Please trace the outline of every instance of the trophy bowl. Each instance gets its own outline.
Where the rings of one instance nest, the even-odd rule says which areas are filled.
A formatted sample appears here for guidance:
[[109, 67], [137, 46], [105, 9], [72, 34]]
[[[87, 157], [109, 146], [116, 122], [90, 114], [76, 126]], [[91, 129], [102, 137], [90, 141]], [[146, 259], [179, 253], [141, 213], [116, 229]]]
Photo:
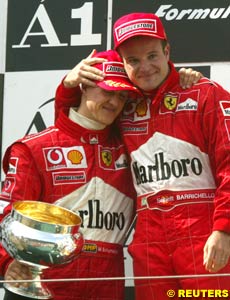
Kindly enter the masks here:
[[36, 201], [18, 201], [13, 203], [11, 213], [5, 217], [1, 223], [1, 242], [3, 247], [11, 257], [28, 266], [29, 266], [34, 279], [28, 283], [28, 287], [21, 286], [17, 287], [10, 283], [4, 283], [4, 287], [15, 294], [36, 299], [52, 299], [53, 295], [41, 280], [43, 270], [50, 267], [55, 267], [55, 265], [65, 264], [70, 262], [76, 258], [80, 253], [84, 243], [82, 234], [79, 230], [82, 222], [81, 218], [75, 213], [62, 207], [52, 204]]

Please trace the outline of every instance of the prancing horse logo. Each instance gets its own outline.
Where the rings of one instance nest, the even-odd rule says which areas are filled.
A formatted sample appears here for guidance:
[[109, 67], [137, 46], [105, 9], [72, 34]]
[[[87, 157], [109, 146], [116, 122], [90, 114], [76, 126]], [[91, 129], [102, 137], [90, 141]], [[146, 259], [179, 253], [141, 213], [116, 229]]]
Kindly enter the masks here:
[[110, 150], [103, 150], [101, 153], [103, 163], [108, 167], [111, 165], [112, 161], [112, 154]]
[[174, 110], [176, 106], [177, 102], [177, 98], [176, 96], [168, 95], [167, 96], [166, 95], [164, 99], [164, 103], [165, 107], [169, 110]]

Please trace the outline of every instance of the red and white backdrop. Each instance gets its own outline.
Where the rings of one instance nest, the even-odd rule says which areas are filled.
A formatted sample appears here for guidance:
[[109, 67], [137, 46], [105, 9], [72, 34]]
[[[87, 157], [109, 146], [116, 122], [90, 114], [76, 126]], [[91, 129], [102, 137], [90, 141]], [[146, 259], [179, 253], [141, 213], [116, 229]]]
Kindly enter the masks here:
[[[172, 49], [171, 58], [178, 66], [191, 66], [202, 71], [205, 75], [218, 82], [230, 91], [230, 4], [229, 0], [195, 0], [191, 1], [171, 0], [134, 0], [130, 1], [118, 0], [70, 0], [66, 1], [46, 0], [0, 0], [0, 7], [1, 14], [0, 23], [0, 145], [1, 157], [8, 145], [25, 134], [42, 130], [53, 123], [53, 100], [56, 87], [66, 73], [78, 62], [89, 54], [93, 48], [100, 50], [109, 49], [113, 46], [111, 30], [115, 20], [122, 15], [131, 12], [140, 11], [157, 13], [161, 18], [166, 29]], [[126, 276], [132, 276], [131, 259], [126, 254]], [[132, 286], [133, 282], [127, 280], [126, 285]], [[1, 172], [1, 182], [5, 177]]]

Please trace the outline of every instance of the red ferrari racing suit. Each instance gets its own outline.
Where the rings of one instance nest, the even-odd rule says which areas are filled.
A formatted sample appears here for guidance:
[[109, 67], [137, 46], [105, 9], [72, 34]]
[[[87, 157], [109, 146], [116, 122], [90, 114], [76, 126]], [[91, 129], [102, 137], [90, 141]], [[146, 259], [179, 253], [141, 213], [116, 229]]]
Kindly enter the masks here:
[[[81, 255], [71, 263], [50, 268], [44, 273], [45, 277], [51, 279], [62, 278], [81, 278], [124, 277], [124, 262], [122, 246], [133, 216], [133, 200], [135, 195], [132, 183], [127, 155], [118, 133], [114, 127], [108, 127], [102, 130], [88, 130], [70, 120], [65, 114], [61, 113], [55, 125], [40, 133], [28, 136], [14, 143], [7, 151], [4, 157], [4, 169], [7, 174], [1, 196], [1, 207], [7, 209], [7, 203], [18, 200], [37, 200], [57, 204], [78, 213], [83, 220], [81, 230], [86, 241]], [[103, 281], [59, 282], [46, 283], [53, 292], [57, 300], [124, 300], [124, 282], [120, 280]], [[10, 259], [1, 248], [1, 268], [3, 274]]]
[[[205, 78], [191, 88], [184, 90], [179, 86], [179, 76], [172, 64], [170, 64], [171, 72], [167, 79], [155, 93], [153, 97], [128, 102], [122, 115], [121, 126], [125, 143], [131, 158], [131, 167], [134, 185], [137, 193], [137, 222], [133, 240], [129, 247], [129, 251], [133, 258], [135, 276], [163, 276], [205, 274], [207, 273], [203, 265], [203, 249], [209, 235], [215, 230], [230, 233], [230, 98], [230, 94], [217, 84]], [[167, 299], [167, 290], [190, 289], [230, 289], [229, 277], [193, 278], [147, 280], [136, 280], [136, 300], [147, 299], [155, 299], [162, 300]], [[220, 273], [230, 273], [230, 265], [222, 269]], [[202, 299], [208, 299], [207, 295], [194, 295]]]
[[[149, 299], [163, 300], [168, 299], [167, 291], [176, 290], [176, 296], [172, 299], [177, 299], [177, 290], [183, 289], [195, 289], [194, 299], [209, 299], [205, 291], [210, 290], [212, 299], [219, 299], [222, 289], [230, 290], [229, 277], [220, 276], [195, 278], [189, 275], [208, 273], [203, 266], [203, 248], [210, 234], [215, 230], [230, 233], [230, 202], [229, 198], [230, 178], [230, 94], [216, 83], [204, 78], [190, 89], [183, 90], [179, 84], [179, 75], [170, 61], [170, 73], [166, 81], [155, 91], [144, 99], [128, 101], [121, 117], [121, 128], [124, 141], [130, 155], [133, 180], [137, 194], [137, 222], [133, 240], [128, 249], [134, 260], [134, 276], [155, 276], [154, 280], [135, 280], [136, 300]], [[74, 91], [69, 91], [69, 95], [64, 99], [58, 93], [56, 99], [56, 107], [65, 106], [78, 101], [78, 95], [73, 95]], [[224, 268], [218, 273], [230, 273], [230, 264]], [[171, 279], [172, 275], [185, 275], [180, 278]]]

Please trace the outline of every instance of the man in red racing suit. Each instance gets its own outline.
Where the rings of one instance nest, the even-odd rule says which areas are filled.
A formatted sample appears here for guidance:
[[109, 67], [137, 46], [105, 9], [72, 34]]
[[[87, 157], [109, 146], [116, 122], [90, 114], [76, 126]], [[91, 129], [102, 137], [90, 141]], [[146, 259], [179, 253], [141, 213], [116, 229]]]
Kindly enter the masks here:
[[[135, 101], [131, 100], [126, 103], [120, 122], [123, 138], [131, 159], [131, 167], [134, 185], [137, 193], [137, 222], [134, 237], [129, 249], [134, 261], [134, 275], [150, 277], [135, 280], [136, 300], [149, 299], [165, 300], [170, 294], [175, 292], [174, 299], [185, 297], [183, 291], [190, 290], [189, 297], [195, 299], [217, 299], [229, 291], [229, 277], [222, 274], [230, 273], [229, 257], [230, 253], [230, 202], [229, 198], [230, 178], [230, 119], [229, 115], [230, 101], [230, 94], [215, 82], [204, 78], [192, 87], [185, 90], [180, 87], [178, 74], [169, 58], [169, 47], [163, 43], [163, 52], [158, 39], [166, 41], [166, 36], [158, 17], [152, 14], [135, 13], [122, 17], [114, 26], [115, 46], [123, 57], [129, 78], [144, 92], [145, 97]], [[158, 31], [152, 33], [134, 24], [147, 23], [149, 28], [151, 18], [157, 25]], [[57, 108], [64, 103], [63, 95], [57, 94]], [[73, 94], [65, 103], [77, 101], [79, 95]], [[157, 77], [160, 67], [165, 77]], [[156, 62], [155, 56], [162, 59]], [[122, 33], [127, 36], [122, 40]], [[145, 59], [151, 61], [146, 64]]]
[[[228, 112], [230, 105], [230, 95], [215, 83], [207, 79], [203, 79], [191, 88], [184, 90], [178, 85], [178, 74], [170, 62], [170, 73], [167, 79], [157, 91], [156, 95], [152, 98], [141, 99], [136, 102], [130, 101], [125, 107], [121, 122], [123, 137], [131, 158], [131, 167], [134, 185], [137, 193], [137, 221], [133, 240], [129, 247], [129, 251], [133, 258], [134, 264], [134, 275], [139, 276], [162, 276], [185, 275], [185, 278], [175, 279], [166, 278], [151, 280], [136, 280], [136, 299], [146, 299], [153, 293], [155, 299], [166, 299], [167, 291], [172, 290], [229, 289], [229, 277], [195, 278], [188, 275], [207, 274], [203, 261], [203, 250], [206, 242], [212, 232], [220, 231], [226, 234], [228, 241], [230, 230], [230, 205], [229, 201], [230, 171], [230, 120]], [[225, 267], [218, 273], [230, 273], [230, 265], [224, 261]], [[201, 299], [205, 299], [208, 295], [199, 293]], [[215, 299], [219, 297], [217, 293]]]
[[[202, 79], [190, 89], [184, 90], [179, 86], [179, 76], [170, 60], [170, 48], [164, 28], [158, 16], [150, 13], [132, 13], [119, 18], [115, 23], [113, 29], [115, 48], [123, 58], [124, 66], [130, 80], [146, 94], [146, 98], [137, 102], [127, 103], [121, 123], [124, 140], [131, 158], [131, 168], [137, 195], [137, 221], [135, 234], [129, 250], [133, 258], [135, 276], [156, 276], [155, 279], [136, 280], [136, 300], [145, 299], [154, 299], [163, 300], [175, 293], [175, 298], [183, 298], [180, 289], [194, 291], [190, 296], [194, 299], [220, 298], [219, 292], [229, 290], [229, 276], [218, 276], [218, 273], [230, 273], [229, 259], [230, 255], [230, 201], [229, 197], [230, 179], [230, 121], [229, 116], [230, 94], [217, 84], [206, 79]], [[204, 277], [199, 276], [203, 274], [208, 274]]]
[[[95, 127], [96, 123], [80, 116], [71, 107], [69, 117], [64, 112], [60, 113], [55, 125], [40, 133], [27, 136], [11, 145], [5, 154], [3, 164], [6, 175], [4, 186], [0, 195], [2, 212], [3, 215], [9, 208], [9, 203], [18, 200], [38, 200], [56, 204], [78, 213], [82, 219], [81, 231], [84, 237], [85, 243], [81, 255], [71, 263], [47, 269], [44, 273], [44, 277], [49, 279], [124, 277], [124, 270], [123, 245], [125, 237], [133, 217], [133, 201], [135, 194], [132, 183], [127, 154], [118, 132], [114, 125], [95, 130], [88, 128], [87, 124]], [[124, 300], [124, 280], [87, 281], [75, 282], [70, 281], [54, 282], [45, 284], [54, 292], [54, 299], [63, 300], [97, 300]], [[1, 271], [3, 275], [12, 260], [1, 247]], [[103, 57], [111, 60], [110, 64], [116, 64], [118, 55], [111, 53], [107, 55], [103, 51], [103, 55], [97, 53], [97, 57]], [[105, 95], [108, 99], [115, 96], [122, 88], [118, 85], [112, 87], [112, 91]], [[111, 78], [119, 84], [118, 74]], [[121, 110], [124, 102], [120, 98], [121, 104]], [[104, 104], [111, 108], [113, 104]], [[123, 85], [127, 82], [122, 78]]]
[[[170, 62], [170, 74], [153, 99], [149, 98], [127, 101], [120, 122], [124, 140], [131, 157], [131, 166], [134, 184], [138, 195], [137, 204], [137, 211], [138, 215], [135, 234], [129, 249], [134, 259], [134, 272], [136, 276], [160, 276], [208, 274], [203, 265], [203, 249], [206, 241], [213, 231], [230, 232], [230, 213], [228, 192], [230, 167], [229, 155], [230, 147], [230, 119], [227, 114], [230, 106], [230, 98], [229, 93], [225, 91], [217, 84], [207, 79], [203, 79], [191, 88], [184, 90], [178, 84], [178, 73]], [[162, 300], [169, 289], [229, 289], [229, 277], [197, 278], [185, 278], [178, 279], [136, 280], [138, 298], [153, 291]], [[56, 100], [59, 105], [65, 100], [59, 86]], [[230, 268], [228, 264], [220, 273], [230, 273]], [[73, 98], [65, 99], [66, 106], [69, 101], [76, 101], [76, 93]]]
[[[169, 278], [149, 280], [136, 280], [137, 299], [144, 299], [146, 295], [153, 293], [157, 295], [156, 299], [165, 299], [167, 291], [171, 289], [229, 289], [229, 277], [195, 278], [186, 275], [208, 274], [203, 264], [203, 248], [208, 238], [213, 231], [221, 231], [230, 234], [230, 208], [228, 192], [230, 182], [227, 174], [230, 173], [230, 120], [228, 112], [230, 105], [230, 95], [217, 84], [207, 79], [203, 79], [191, 88], [184, 90], [179, 86], [178, 73], [170, 62], [170, 73], [167, 79], [153, 98], [148, 98], [128, 101], [124, 108], [120, 123], [125, 144], [131, 157], [131, 168], [135, 187], [138, 195], [137, 202], [137, 221], [134, 237], [129, 249], [134, 261], [134, 275], [139, 276], [161, 276], [184, 275], [186, 278], [174, 279]], [[63, 95], [60, 91], [56, 96], [56, 100], [60, 105], [64, 100]], [[230, 266], [226, 265], [219, 273], [230, 273]], [[66, 104], [76, 99], [76, 93], [72, 98], [66, 99]]]

